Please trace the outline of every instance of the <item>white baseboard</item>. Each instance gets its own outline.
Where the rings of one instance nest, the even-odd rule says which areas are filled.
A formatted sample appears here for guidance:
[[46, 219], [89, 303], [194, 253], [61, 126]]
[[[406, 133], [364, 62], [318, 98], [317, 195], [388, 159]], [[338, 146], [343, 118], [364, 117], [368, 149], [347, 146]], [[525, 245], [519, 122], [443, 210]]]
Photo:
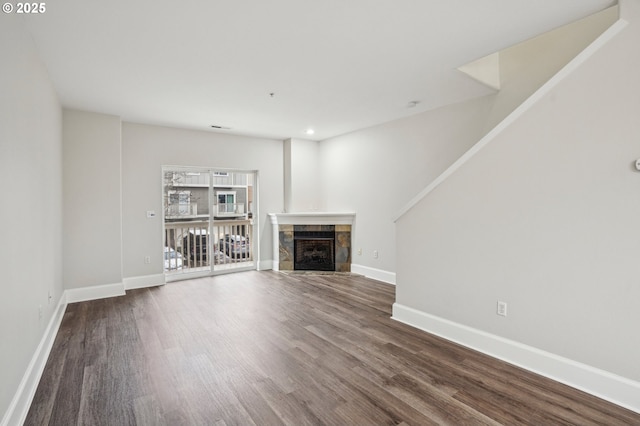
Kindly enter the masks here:
[[396, 283], [396, 273], [387, 271], [356, 264], [351, 264], [351, 272], [358, 274], [363, 275], [369, 278], [395, 285]]
[[125, 295], [124, 283], [116, 283], [114, 284], [110, 284], [72, 289], [65, 290], [66, 303], [72, 303], [91, 300], [95, 300], [99, 299]]
[[640, 414], [640, 383], [548, 352], [435, 316], [400, 304], [396, 303], [393, 306], [393, 319], [494, 357], [588, 393]]
[[63, 294], [54, 313], [51, 318], [40, 342], [25, 372], [12, 401], [8, 409], [3, 418], [0, 422], [0, 426], [21, 425], [24, 423], [47, 361], [62, 320], [67, 305], [65, 294]]
[[166, 284], [165, 275], [163, 274], [156, 274], [152, 275], [141, 276], [125, 278], [123, 280], [124, 289], [128, 290], [151, 287], [162, 285]]

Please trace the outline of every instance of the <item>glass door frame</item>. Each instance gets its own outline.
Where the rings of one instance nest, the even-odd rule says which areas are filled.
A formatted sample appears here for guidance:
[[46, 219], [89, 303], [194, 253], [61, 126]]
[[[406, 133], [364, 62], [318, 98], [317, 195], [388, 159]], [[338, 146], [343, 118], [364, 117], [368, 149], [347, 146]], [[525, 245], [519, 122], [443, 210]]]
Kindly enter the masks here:
[[[220, 274], [259, 269], [260, 246], [258, 237], [260, 234], [259, 195], [259, 170], [232, 169], [215, 167], [191, 166], [163, 165], [161, 185], [163, 205], [162, 214], [162, 239], [164, 247], [169, 247], [167, 241], [167, 229], [166, 214], [167, 210], [166, 191], [166, 173], [174, 172], [189, 173], [208, 173], [208, 210], [207, 227], [209, 238], [207, 238], [208, 268], [189, 272], [184, 271], [169, 273], [163, 268], [166, 282], [210, 276]], [[215, 211], [217, 205], [215, 198], [215, 178], [226, 175], [234, 177], [243, 174], [247, 175], [247, 188], [250, 178], [252, 182], [252, 198], [246, 200], [246, 214], [251, 226], [249, 242], [251, 257], [250, 263], [246, 262], [236, 267], [225, 264], [223, 268], [216, 260], [219, 255], [225, 256], [219, 253], [222, 248], [217, 241]]]

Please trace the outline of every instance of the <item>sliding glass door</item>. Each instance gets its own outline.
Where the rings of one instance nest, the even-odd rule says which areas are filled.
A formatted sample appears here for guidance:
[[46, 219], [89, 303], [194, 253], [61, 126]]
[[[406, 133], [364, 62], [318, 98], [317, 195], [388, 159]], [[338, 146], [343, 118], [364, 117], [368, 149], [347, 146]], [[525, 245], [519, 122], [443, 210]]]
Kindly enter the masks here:
[[208, 275], [216, 273], [252, 269], [256, 268], [256, 243], [254, 235], [258, 235], [253, 217], [257, 217], [257, 201], [254, 196], [257, 192], [257, 172], [181, 166], [165, 166], [162, 171], [164, 240], [164, 268], [167, 281]]

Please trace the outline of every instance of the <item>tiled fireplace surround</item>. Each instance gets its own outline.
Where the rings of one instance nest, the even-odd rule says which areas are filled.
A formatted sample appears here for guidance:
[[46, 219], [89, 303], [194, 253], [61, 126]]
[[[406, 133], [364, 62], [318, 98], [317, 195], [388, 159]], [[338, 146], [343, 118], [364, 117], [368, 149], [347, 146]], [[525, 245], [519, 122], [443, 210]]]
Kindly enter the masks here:
[[294, 232], [309, 231], [335, 231], [335, 272], [351, 272], [351, 240], [352, 228], [355, 218], [355, 213], [330, 213], [307, 212], [303, 213], [269, 213], [273, 231], [273, 251], [274, 255], [273, 264], [273, 270], [280, 271], [294, 271]]

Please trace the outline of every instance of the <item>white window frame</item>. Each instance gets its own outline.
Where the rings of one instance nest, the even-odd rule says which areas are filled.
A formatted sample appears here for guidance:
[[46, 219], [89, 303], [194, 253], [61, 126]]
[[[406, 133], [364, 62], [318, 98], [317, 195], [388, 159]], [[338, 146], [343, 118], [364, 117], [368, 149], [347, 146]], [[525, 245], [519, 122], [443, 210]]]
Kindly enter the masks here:
[[[230, 214], [228, 213], [234, 214], [236, 210], [237, 191], [216, 191], [215, 194], [218, 207], [217, 212], [225, 214]], [[220, 197], [221, 195], [225, 196], [225, 200], [226, 202], [227, 196], [232, 195], [232, 203], [220, 203]], [[231, 204], [232, 208], [230, 212], [228, 209], [227, 204]], [[221, 205], [225, 206], [223, 211], [221, 208]]]
[[[191, 197], [191, 191], [185, 190], [169, 190], [167, 192], [168, 200], [167, 205], [169, 206], [178, 204], [178, 215], [189, 215], [191, 210], [190, 211]], [[177, 202], [171, 200], [173, 195], [177, 195]]]

